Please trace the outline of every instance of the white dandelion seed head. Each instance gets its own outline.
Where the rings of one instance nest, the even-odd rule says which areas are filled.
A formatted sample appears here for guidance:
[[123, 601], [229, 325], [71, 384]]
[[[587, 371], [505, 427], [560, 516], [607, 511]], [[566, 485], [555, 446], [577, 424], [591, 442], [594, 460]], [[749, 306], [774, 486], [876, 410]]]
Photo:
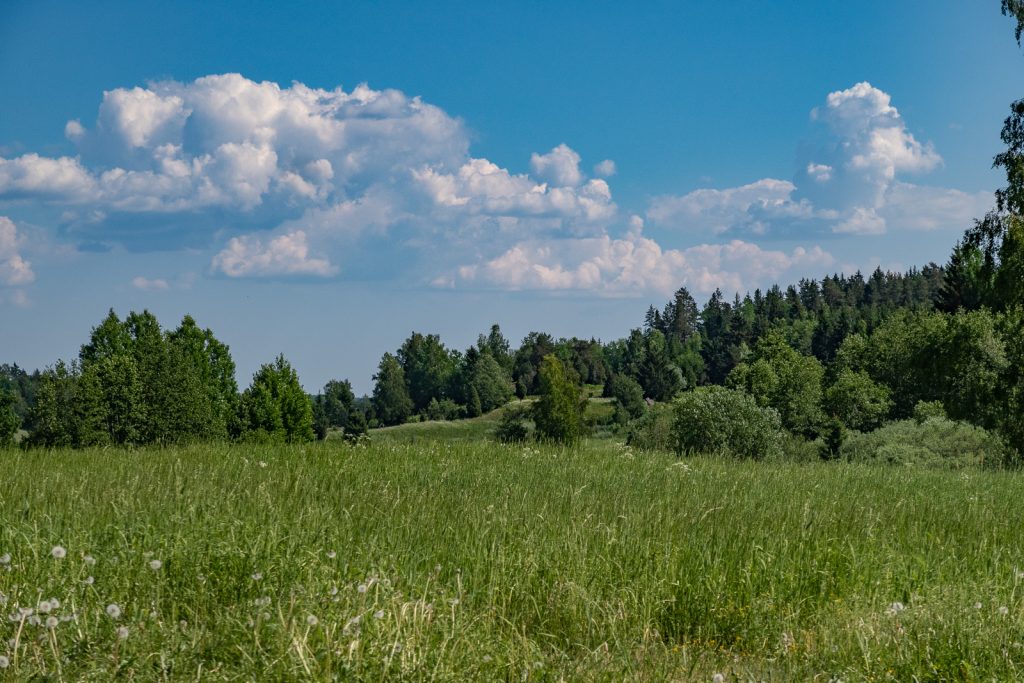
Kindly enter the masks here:
[[1006, 606], [1001, 606], [998, 608], [998, 612], [1001, 616], [1005, 616], [1008, 615], [1009, 611], [1008, 607]]
[[982, 609], [982, 603], [980, 602], [975, 602], [973, 606], [975, 608], [974, 609], [978, 610]]
[[94, 578], [93, 576], [89, 576], [84, 579], [84, 583], [87, 585], [93, 585], [94, 583]]
[[483, 663], [488, 663], [492, 661], [492, 657], [489, 655], [484, 655], [482, 659]]
[[726, 677], [721, 673], [715, 673], [712, 677], [713, 683], [724, 683]]
[[35, 615], [30, 615], [26, 621], [30, 625], [34, 626], [38, 626], [42, 623], [39, 616]]
[[331, 550], [326, 553], [326, 556], [330, 559], [335, 559], [337, 555], [336, 551]]
[[51, 550], [51, 554], [54, 559], [61, 560], [65, 558], [67, 553], [66, 549], [59, 545], [55, 545]]
[[263, 574], [260, 572], [256, 572], [252, 574], [251, 578], [255, 581], [259, 581], [263, 579]]
[[11, 555], [8, 553], [4, 553], [6, 554], [0, 555], [0, 565], [8, 565], [11, 561]]
[[10, 665], [10, 661], [8, 657], [0, 654], [0, 669], [7, 669]]
[[357, 591], [360, 593], [366, 593], [368, 588], [366, 584], [359, 584], [357, 587]]
[[271, 619], [271, 614], [268, 612], [263, 612], [261, 615], [261, 619], [264, 621], [270, 621]]
[[314, 615], [308, 615], [306, 619], [307, 624], [311, 627], [317, 626], [320, 620]]
[[461, 603], [460, 602], [459, 598], [453, 598], [449, 600], [449, 604], [453, 607], [457, 606]]
[[46, 614], [50, 612], [52, 608], [50, 602], [46, 600], [42, 600], [37, 606], [37, 611], [42, 614]]
[[116, 619], [120, 617], [122, 613], [121, 607], [114, 603], [110, 603], [106, 608], [106, 612], [109, 617]]
[[156, 571], [161, 569], [162, 565], [162, 561], [158, 559], [154, 559], [149, 562], [149, 566], [151, 570]]
[[125, 626], [120, 626], [116, 632], [119, 640], [126, 640], [129, 636], [129, 629]]
[[154, 620], [158, 619], [158, 613], [154, 610], [149, 613], [150, 618]]
[[57, 627], [59, 623], [59, 619], [55, 616], [50, 616], [46, 619], [45, 623], [48, 628], [53, 629]]
[[83, 558], [84, 563], [91, 566], [96, 564], [96, 560], [93, 556], [89, 555], [85, 555]]
[[330, 596], [334, 596], [338, 595], [339, 591], [339, 590], [336, 586], [332, 586], [332, 587], [329, 591]]
[[377, 619], [381, 619], [385, 616], [385, 612], [383, 610], [379, 610], [374, 613], [374, 617]]

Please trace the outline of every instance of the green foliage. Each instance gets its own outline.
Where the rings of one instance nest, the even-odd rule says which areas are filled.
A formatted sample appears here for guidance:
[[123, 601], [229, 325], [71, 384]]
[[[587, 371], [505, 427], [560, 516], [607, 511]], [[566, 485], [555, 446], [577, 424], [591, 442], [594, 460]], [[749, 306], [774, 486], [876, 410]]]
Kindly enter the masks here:
[[412, 402], [412, 412], [423, 412], [432, 398], [443, 398], [456, 369], [456, 357], [443, 346], [438, 335], [424, 335], [414, 331], [397, 351], [396, 358], [401, 367], [409, 396]]
[[463, 408], [450, 399], [443, 399], [439, 401], [433, 398], [425, 411], [425, 415], [428, 420], [453, 420], [462, 417], [464, 412]]
[[312, 402], [301, 386], [296, 372], [282, 354], [275, 359], [274, 363], [262, 365], [255, 375], [249, 388], [243, 393], [240, 404], [245, 437], [258, 441], [285, 442], [293, 443], [310, 441], [314, 439]]
[[519, 405], [506, 407], [495, 431], [495, 438], [502, 443], [523, 443], [529, 438], [530, 432], [529, 424], [530, 409], [527, 405]]
[[773, 409], [760, 406], [749, 393], [709, 385], [685, 393], [673, 402], [674, 420], [674, 449], [678, 454], [704, 452], [720, 452], [740, 458], [760, 459], [778, 457], [781, 452], [781, 423], [778, 413]]
[[825, 393], [824, 402], [825, 411], [830, 415], [837, 417], [845, 426], [858, 431], [869, 431], [881, 425], [888, 415], [892, 405], [887, 388], [874, 382], [866, 372], [843, 369], [839, 373], [835, 381]]
[[0, 447], [8, 445], [12, 442], [15, 435], [20, 425], [20, 420], [15, 411], [15, 407], [17, 399], [13, 391], [5, 388], [0, 388]]
[[552, 353], [542, 359], [539, 373], [540, 381], [539, 398], [533, 407], [533, 418], [538, 438], [543, 440], [567, 443], [574, 443], [583, 435], [583, 416], [585, 404], [581, 399], [578, 383], [570, 375], [561, 361]]
[[614, 374], [609, 379], [604, 388], [604, 395], [615, 400], [615, 421], [621, 424], [626, 424], [631, 420], [640, 417], [644, 412], [646, 407], [641, 386], [633, 378], [623, 374]]
[[656, 403], [646, 408], [640, 416], [629, 423], [626, 432], [626, 444], [639, 450], [672, 452], [676, 448], [675, 425], [675, 417], [672, 405], [665, 403]]
[[467, 405], [466, 412], [469, 417], [479, 417], [483, 412], [480, 396], [475, 385], [470, 385], [469, 398]]
[[407, 388], [404, 372], [401, 365], [395, 357], [389, 353], [385, 353], [379, 365], [377, 373], [374, 377], [375, 383], [372, 399], [372, 405], [378, 421], [383, 425], [394, 425], [404, 423], [413, 412], [414, 405]]
[[891, 423], [871, 433], [851, 433], [844, 442], [839, 455], [848, 461], [923, 466], [956, 469], [977, 466], [1000, 466], [1008, 463], [1010, 455], [1003, 442], [996, 436], [979, 427], [939, 417], [933, 417], [923, 421], [907, 420]]
[[808, 436], [816, 434], [821, 421], [822, 384], [824, 369], [818, 360], [809, 356], [803, 356], [790, 347], [779, 332], [772, 331], [757, 343], [750, 363], [743, 362], [736, 366], [727, 379], [727, 386], [745, 391], [753, 396], [760, 406], [773, 408], [779, 413], [783, 426], [797, 434]]
[[[512, 382], [507, 372], [492, 354], [488, 351], [479, 354], [474, 360], [468, 370], [467, 382], [471, 393], [468, 397], [467, 408], [472, 416], [474, 410], [478, 410], [477, 415], [487, 412], [506, 404], [514, 394]], [[478, 402], [479, 406], [473, 406], [474, 399]]]

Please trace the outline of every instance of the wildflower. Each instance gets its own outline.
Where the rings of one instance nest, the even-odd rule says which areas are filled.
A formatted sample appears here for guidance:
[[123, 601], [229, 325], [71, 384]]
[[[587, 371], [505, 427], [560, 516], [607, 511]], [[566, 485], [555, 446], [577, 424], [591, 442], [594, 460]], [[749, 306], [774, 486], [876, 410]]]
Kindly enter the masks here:
[[39, 613], [45, 614], [51, 611], [52, 607], [49, 601], [44, 600], [38, 604], [37, 609]]
[[121, 608], [117, 604], [111, 603], [106, 608], [106, 612], [109, 617], [116, 619], [120, 617], [122, 613]]
[[1008, 607], [1006, 606], [999, 606], [998, 611], [999, 615], [1004, 616], [1008, 615], [1009, 611]]
[[149, 567], [154, 571], [161, 569], [162, 565], [162, 561], [158, 559], [154, 559], [149, 562]]
[[46, 620], [45, 625], [50, 629], [54, 629], [58, 626], [59, 622], [58, 618], [54, 616], [49, 616]]
[[382, 619], [385, 615], [384, 611], [383, 610], [379, 610], [374, 613], [374, 617], [377, 619]]
[[96, 564], [96, 560], [93, 556], [89, 555], [84, 555], [83, 560], [86, 564], [91, 566]]
[[6, 553], [0, 556], [0, 565], [7, 565], [11, 562], [11, 558], [10, 554]]
[[263, 576], [261, 572], [254, 572], [251, 577], [253, 581], [258, 581], [262, 580]]
[[54, 559], [61, 560], [65, 558], [67, 552], [65, 548], [59, 545], [55, 545], [51, 550], [51, 554]]
[[32, 615], [28, 617], [27, 622], [30, 625], [34, 626], [38, 626], [42, 623], [40, 619], [37, 615]]
[[10, 665], [10, 661], [8, 657], [0, 654], [0, 669], [7, 669]]
[[454, 598], [450, 600], [449, 599], [449, 604], [453, 607], [457, 606], [460, 604], [460, 600], [458, 598]]
[[326, 553], [326, 556], [330, 559], [335, 559], [337, 555], [336, 551], [331, 550]]
[[488, 663], [492, 661], [492, 657], [489, 655], [484, 655], [482, 659], [483, 663]]
[[308, 615], [306, 619], [307, 624], [311, 627], [317, 626], [319, 622], [318, 618], [314, 615]]
[[366, 593], [368, 588], [366, 584], [359, 584], [356, 590], [360, 593]]
[[259, 463], [259, 467], [264, 468], [268, 467], [267, 466], [267, 463], [264, 461], [260, 461]]
[[715, 673], [712, 678], [713, 683], [724, 683], [726, 677], [721, 673]]
[[905, 610], [905, 606], [900, 602], [894, 602], [890, 604], [887, 612], [890, 616], [895, 615]]
[[331, 586], [333, 587], [328, 591], [331, 596], [335, 596], [339, 593], [339, 589], [335, 586]]
[[94, 581], [94, 577], [92, 576], [88, 576], [83, 582], [87, 585], [93, 585]]
[[982, 609], [982, 603], [980, 602], [975, 602], [973, 606], [975, 608], [974, 609], [978, 610]]
[[124, 640], [128, 638], [129, 634], [129, 630], [126, 626], [122, 626], [117, 629], [117, 636], [119, 640]]

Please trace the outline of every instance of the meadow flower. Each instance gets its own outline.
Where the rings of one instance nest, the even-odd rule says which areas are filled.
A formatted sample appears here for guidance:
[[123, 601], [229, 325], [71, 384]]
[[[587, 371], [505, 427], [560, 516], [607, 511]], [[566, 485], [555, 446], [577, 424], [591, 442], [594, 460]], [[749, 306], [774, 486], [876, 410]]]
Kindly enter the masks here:
[[94, 577], [93, 576], [89, 576], [84, 579], [84, 583], [87, 585], [93, 585], [94, 581]]
[[111, 603], [106, 607], [106, 611], [107, 615], [114, 619], [116, 619], [120, 617], [122, 613], [121, 608], [117, 604]]
[[1005, 616], [1008, 615], [1009, 611], [1008, 607], [1006, 606], [1001, 606], [998, 608], [998, 612], [1001, 616]]
[[10, 665], [10, 661], [8, 657], [0, 654], [0, 669], [7, 669]]
[[38, 626], [42, 623], [40, 618], [36, 615], [31, 615], [26, 620], [28, 624], [34, 626]]
[[152, 570], [156, 571], [162, 568], [162, 561], [158, 559], [154, 559], [149, 562], [149, 566]]
[[336, 586], [332, 586], [332, 587], [329, 591], [330, 596], [335, 596], [338, 594], [339, 590]]
[[381, 619], [385, 616], [385, 612], [383, 610], [379, 610], [374, 613], [374, 617], [377, 619]]
[[337, 555], [336, 551], [331, 550], [326, 553], [326, 556], [330, 559], [335, 559]]
[[46, 619], [45, 623], [48, 628], [53, 629], [57, 627], [59, 623], [59, 619], [54, 616], [50, 616]]
[[46, 600], [39, 602], [37, 609], [39, 613], [45, 614], [50, 612], [52, 608], [50, 602]]
[[366, 584], [359, 584], [356, 590], [360, 593], [366, 593], [368, 588]]
[[129, 630], [126, 626], [122, 626], [117, 629], [116, 633], [119, 640], [124, 640], [128, 638], [129, 634]]
[[982, 609], [982, 603], [980, 602], [975, 602], [973, 606], [975, 608], [974, 609], [978, 610]]
[[4, 553], [6, 554], [0, 555], [0, 565], [8, 565], [11, 561], [11, 555], [8, 553]]
[[306, 619], [307, 624], [311, 627], [317, 626], [319, 622], [318, 618], [314, 615], [308, 615]]
[[263, 576], [261, 572], [254, 572], [251, 577], [253, 581], [258, 581], [262, 580]]
[[712, 678], [713, 683], [724, 683], [726, 677], [721, 673], [715, 673]]
[[61, 560], [65, 558], [67, 552], [65, 548], [59, 545], [55, 545], [51, 550], [51, 554], [54, 559]]
[[83, 558], [84, 563], [91, 566], [96, 564], [96, 560], [93, 556], [89, 555], [85, 555]]

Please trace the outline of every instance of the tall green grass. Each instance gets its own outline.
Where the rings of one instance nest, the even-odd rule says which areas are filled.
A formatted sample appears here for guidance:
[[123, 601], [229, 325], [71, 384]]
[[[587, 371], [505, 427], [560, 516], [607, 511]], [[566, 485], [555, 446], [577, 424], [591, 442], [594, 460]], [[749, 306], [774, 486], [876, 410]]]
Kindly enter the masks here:
[[[0, 654], [10, 662], [0, 678], [71, 680], [709, 680], [718, 672], [728, 680], [1014, 680], [1024, 677], [1023, 477], [1005, 472], [953, 472], [840, 464], [787, 465], [643, 455], [604, 440], [573, 449], [420, 439], [415, 444], [378, 436], [369, 447], [332, 442], [306, 447], [208, 446], [166, 450], [0, 453], [0, 560], [11, 557], [0, 569]], [[52, 598], [61, 605], [40, 615], [39, 604]], [[116, 620], [104, 611], [112, 603], [123, 612]], [[52, 556], [55, 545], [67, 550], [62, 560]]]

